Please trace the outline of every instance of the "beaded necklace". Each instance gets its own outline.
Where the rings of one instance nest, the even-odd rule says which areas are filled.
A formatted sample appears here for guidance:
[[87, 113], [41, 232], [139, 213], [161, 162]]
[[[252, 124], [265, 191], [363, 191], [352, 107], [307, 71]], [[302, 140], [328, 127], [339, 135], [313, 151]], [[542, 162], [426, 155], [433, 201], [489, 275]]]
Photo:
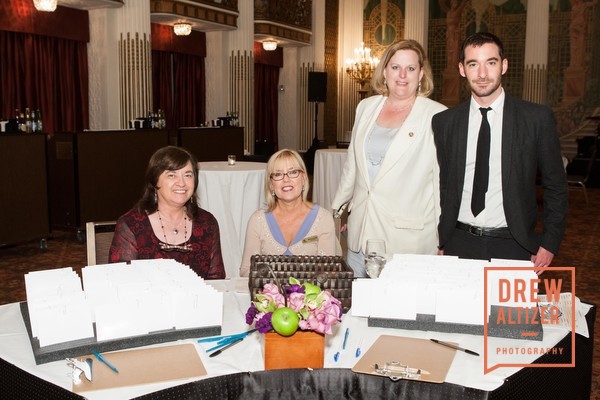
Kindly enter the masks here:
[[[184, 212], [184, 237], [186, 240], [183, 245], [169, 244], [167, 238], [165, 230], [160, 211], [157, 209], [159, 221], [164, 238], [164, 243], [160, 243], [160, 248], [165, 251], [172, 251], [187, 252], [191, 251], [191, 245], [186, 242], [188, 242], [187, 235], [187, 216]], [[178, 234], [178, 230], [174, 228], [173, 232], [176, 236]]]

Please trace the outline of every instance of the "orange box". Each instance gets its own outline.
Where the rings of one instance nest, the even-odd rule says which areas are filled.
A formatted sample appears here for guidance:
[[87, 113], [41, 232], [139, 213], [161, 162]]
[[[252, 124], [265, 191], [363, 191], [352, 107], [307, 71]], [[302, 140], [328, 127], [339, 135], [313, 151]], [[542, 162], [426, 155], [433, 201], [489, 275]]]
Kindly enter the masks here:
[[275, 332], [271, 332], [264, 334], [264, 350], [265, 370], [301, 368], [323, 368], [324, 364], [324, 335], [311, 331], [298, 331], [293, 335], [288, 337], [282, 336]]

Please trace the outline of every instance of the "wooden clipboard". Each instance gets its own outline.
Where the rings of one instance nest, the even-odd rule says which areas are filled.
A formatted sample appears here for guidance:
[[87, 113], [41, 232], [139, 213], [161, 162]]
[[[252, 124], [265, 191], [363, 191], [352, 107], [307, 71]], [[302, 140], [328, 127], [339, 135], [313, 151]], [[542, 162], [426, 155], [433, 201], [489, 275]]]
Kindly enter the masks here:
[[101, 354], [118, 369], [119, 373], [116, 373], [99, 361], [92, 355], [77, 357], [79, 359], [91, 358], [93, 362], [92, 373], [92, 383], [82, 376], [82, 383], [73, 385], [73, 392], [77, 393], [160, 382], [180, 380], [205, 376], [207, 373], [194, 345], [190, 343], [178, 345], [105, 353]]
[[435, 383], [443, 383], [454, 358], [456, 350], [451, 348], [434, 343], [427, 339], [414, 338], [385, 335], [381, 335], [351, 370], [354, 372], [369, 374], [379, 376], [386, 376], [376, 371], [375, 367], [376, 363], [381, 369], [386, 363], [395, 362], [405, 365], [413, 369], [419, 369], [429, 373], [421, 373], [418, 378], [402, 378]]

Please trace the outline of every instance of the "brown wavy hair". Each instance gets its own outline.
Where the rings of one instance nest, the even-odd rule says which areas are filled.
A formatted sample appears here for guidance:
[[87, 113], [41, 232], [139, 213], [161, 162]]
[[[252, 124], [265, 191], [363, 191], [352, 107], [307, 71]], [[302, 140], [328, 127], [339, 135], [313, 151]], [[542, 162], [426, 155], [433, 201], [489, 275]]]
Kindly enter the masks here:
[[146, 211], [149, 215], [156, 211], [158, 206], [155, 198], [158, 180], [161, 174], [168, 170], [177, 170], [183, 168], [189, 162], [191, 163], [194, 176], [194, 186], [192, 195], [185, 205], [186, 213], [189, 218], [193, 218], [197, 214], [198, 208], [198, 201], [196, 193], [198, 185], [198, 166], [195, 156], [190, 152], [182, 147], [172, 146], [167, 146], [157, 150], [150, 158], [145, 174], [145, 181], [144, 192], [136, 206], [139, 212]]

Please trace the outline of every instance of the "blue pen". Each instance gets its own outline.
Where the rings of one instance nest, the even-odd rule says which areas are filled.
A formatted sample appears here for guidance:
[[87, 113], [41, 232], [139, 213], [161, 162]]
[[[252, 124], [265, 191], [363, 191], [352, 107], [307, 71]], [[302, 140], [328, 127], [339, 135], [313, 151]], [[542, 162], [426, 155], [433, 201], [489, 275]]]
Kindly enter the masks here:
[[345, 350], [347, 341], [349, 334], [349, 328], [346, 328], [346, 329], [342, 346], [342, 350]]
[[[349, 328], [346, 328], [346, 330], [344, 336], [344, 337], [341, 348], [343, 350], [345, 350], [347, 341], [349, 334]], [[340, 355], [340, 350], [338, 347], [338, 351], [334, 354], [334, 360], [336, 363], [339, 359]]]
[[118, 369], [112, 364], [104, 358], [101, 354], [96, 351], [93, 351], [92, 354], [102, 363], [103, 363], [116, 373], [119, 373]]
[[241, 334], [234, 335], [230, 335], [222, 338], [218, 340], [215, 346], [210, 348], [205, 351], [209, 352], [220, 349], [224, 347], [229, 345], [230, 343], [235, 342], [241, 339], [243, 339], [251, 333], [252, 333], [257, 330], [255, 329], [248, 331]]
[[253, 329], [251, 330], [237, 334], [204, 338], [197, 340], [198, 343], [208, 342], [212, 342], [216, 341], [218, 344], [227, 343], [231, 340], [234, 340], [241, 337], [245, 337], [251, 333], [252, 333], [258, 329]]
[[208, 352], [209, 352], [220, 349], [230, 344], [231, 343], [236, 342], [242, 339], [244, 339], [244, 337], [239, 337], [235, 338], [232, 338], [225, 341], [219, 342], [213, 347], [210, 348], [205, 351]]
[[359, 342], [358, 346], [355, 353], [355, 357], [358, 358], [361, 354], [361, 347], [363, 339], [362, 336]]

